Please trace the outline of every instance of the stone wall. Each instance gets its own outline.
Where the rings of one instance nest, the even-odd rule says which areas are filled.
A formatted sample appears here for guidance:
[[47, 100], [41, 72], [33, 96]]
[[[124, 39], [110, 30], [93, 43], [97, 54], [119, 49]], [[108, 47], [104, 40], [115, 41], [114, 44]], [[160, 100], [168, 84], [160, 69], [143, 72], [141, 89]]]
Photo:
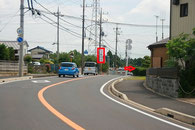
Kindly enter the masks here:
[[174, 98], [178, 97], [178, 88], [179, 90], [178, 80], [176, 79], [172, 79], [164, 78], [153, 76], [147, 75], [146, 78], [146, 85], [150, 88], [156, 92], [157, 92], [161, 94], [173, 97], [176, 97]]

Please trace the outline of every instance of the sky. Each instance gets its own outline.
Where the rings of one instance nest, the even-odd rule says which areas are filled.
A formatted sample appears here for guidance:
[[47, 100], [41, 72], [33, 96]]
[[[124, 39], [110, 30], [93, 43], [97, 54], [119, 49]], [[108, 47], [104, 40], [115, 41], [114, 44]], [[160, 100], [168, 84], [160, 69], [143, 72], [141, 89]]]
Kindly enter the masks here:
[[[155, 42], [156, 32], [156, 20], [155, 15], [159, 16], [158, 23], [158, 37], [160, 41], [162, 38], [162, 23], [159, 19], [165, 19], [164, 24], [165, 25], [163, 29], [165, 38], [169, 36], [169, 14], [170, 0], [99, 0], [99, 8], [102, 8], [103, 12], [103, 32], [105, 33], [102, 44], [106, 45], [106, 51], [110, 50], [115, 53], [116, 38], [116, 34], [115, 30], [118, 25], [119, 30], [118, 41], [118, 54], [121, 58], [125, 58], [125, 45], [127, 39], [132, 39], [132, 49], [128, 53], [131, 58], [135, 58], [142, 57], [146, 55], [150, 55], [150, 52], [147, 48], [147, 46]], [[57, 45], [52, 43], [56, 43], [57, 37], [57, 30], [55, 24], [57, 18], [49, 12], [57, 12], [59, 6], [60, 13], [63, 15], [60, 20], [60, 23], [62, 30], [60, 30], [60, 52], [68, 52], [75, 49], [81, 52], [82, 45], [81, 42], [82, 23], [81, 19], [82, 15], [82, 0], [35, 0], [33, 3], [34, 8], [42, 11], [41, 16], [37, 15], [32, 15], [32, 12], [25, 8], [24, 27], [24, 39], [29, 43], [29, 49], [33, 48], [37, 46], [41, 46], [56, 53]], [[19, 9], [20, 5], [20, 0], [0, 0], [0, 40], [13, 41], [18, 37], [16, 31], [20, 24], [20, 13]], [[88, 38], [94, 39], [94, 23], [89, 20], [94, 19], [93, 7], [92, 6], [94, 0], [86, 0], [86, 12], [85, 14], [86, 18], [85, 27], [87, 27], [86, 31], [85, 46], [85, 50], [88, 50], [89, 54], [95, 54], [94, 40], [90, 40]], [[120, 23], [126, 23], [131, 25], [127, 25], [119, 24], [117, 25], [109, 22]], [[27, 7], [27, 0], [23, 0], [25, 1], [25, 7]], [[153, 26], [143, 26], [140, 25], [155, 25]], [[40, 6], [40, 4], [46, 8], [47, 10]], [[89, 32], [93, 32], [90, 34]]]

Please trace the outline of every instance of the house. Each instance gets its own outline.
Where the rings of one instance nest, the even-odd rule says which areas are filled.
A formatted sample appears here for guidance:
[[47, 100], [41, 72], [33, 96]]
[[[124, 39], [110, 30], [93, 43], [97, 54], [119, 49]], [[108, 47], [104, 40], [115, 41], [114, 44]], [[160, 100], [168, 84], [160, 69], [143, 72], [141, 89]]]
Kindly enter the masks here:
[[195, 0], [169, 0], [171, 1], [170, 8], [170, 37], [171, 39], [177, 36], [182, 33], [191, 34], [192, 34], [192, 30], [195, 26], [195, 14], [194, 16], [195, 10]]
[[168, 56], [166, 52], [167, 52], [166, 43], [168, 43], [169, 38], [165, 38], [167, 39], [164, 39], [155, 43], [152, 44], [147, 47], [150, 49], [151, 53], [151, 67], [154, 68], [160, 68], [165, 66], [165, 62], [168, 58]]
[[179, 34], [184, 33], [188, 34], [192, 34], [192, 30], [195, 26], [195, 14], [194, 16], [195, 8], [195, 0], [170, 0], [170, 37], [157, 42], [152, 44], [148, 46], [148, 50], [149, 48], [151, 52], [151, 67], [154, 68], [160, 68], [165, 66], [165, 62], [168, 58], [167, 52], [166, 43], [168, 43], [168, 40], [178, 36]]
[[45, 58], [49, 59], [49, 55], [52, 54], [52, 51], [50, 51], [44, 48], [45, 47], [38, 46], [34, 48], [33, 48], [27, 51], [30, 52], [31, 52], [32, 59], [36, 59], [40, 60], [41, 58]]
[[[14, 49], [15, 53], [15, 59], [18, 60], [19, 60], [20, 46], [17, 41], [0, 41], [0, 44], [3, 44], [8, 47], [12, 47]], [[24, 41], [24, 48], [23, 55], [26, 55], [27, 53], [27, 51], [29, 46], [27, 42], [28, 41]]]

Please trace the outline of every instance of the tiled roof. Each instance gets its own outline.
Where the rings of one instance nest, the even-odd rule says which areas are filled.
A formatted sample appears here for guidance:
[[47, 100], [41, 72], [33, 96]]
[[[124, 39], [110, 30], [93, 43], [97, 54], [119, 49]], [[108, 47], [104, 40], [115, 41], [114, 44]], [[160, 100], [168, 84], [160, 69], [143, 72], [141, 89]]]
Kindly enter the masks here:
[[149, 49], [153, 47], [158, 46], [165, 45], [167, 42], [168, 44], [169, 38], [166, 38], [162, 40], [155, 43], [149, 45], [148, 47]]
[[[19, 50], [20, 48], [20, 46], [19, 46], [17, 41], [0, 41], [0, 44], [3, 44], [8, 47], [11, 47], [15, 50]], [[25, 41], [24, 41], [27, 46], [28, 46], [28, 43]]]
[[50, 53], [52, 53], [52, 51], [50, 51], [44, 48], [45, 47], [38, 46], [29, 50], [28, 51], [30, 52], [35, 49], [40, 49]]

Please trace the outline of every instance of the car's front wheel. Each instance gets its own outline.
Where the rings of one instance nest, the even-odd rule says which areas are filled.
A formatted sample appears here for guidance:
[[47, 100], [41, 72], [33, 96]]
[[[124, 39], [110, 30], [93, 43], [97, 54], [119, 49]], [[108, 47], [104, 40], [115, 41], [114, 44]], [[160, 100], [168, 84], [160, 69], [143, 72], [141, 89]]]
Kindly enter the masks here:
[[58, 76], [59, 77], [61, 77], [60, 73]]

